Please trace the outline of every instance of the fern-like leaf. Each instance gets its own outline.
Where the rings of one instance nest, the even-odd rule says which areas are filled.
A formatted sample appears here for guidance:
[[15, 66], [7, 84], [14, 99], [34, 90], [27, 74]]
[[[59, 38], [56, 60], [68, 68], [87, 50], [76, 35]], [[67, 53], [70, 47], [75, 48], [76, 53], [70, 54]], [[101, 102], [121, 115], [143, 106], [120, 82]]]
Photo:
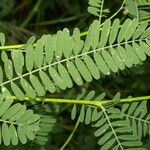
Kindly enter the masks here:
[[[25, 105], [22, 105], [18, 103], [14, 104], [12, 104], [13, 100], [9, 98], [7, 94], [6, 93], [2, 95], [0, 95], [0, 123], [1, 121], [0, 128], [0, 145], [3, 141], [3, 144], [7, 146], [11, 144], [13, 145], [17, 145], [20, 141], [22, 144], [26, 144], [27, 142], [27, 140], [34, 140], [36, 134], [39, 129], [39, 122], [40, 116], [36, 114], [34, 114], [32, 110], [29, 109], [27, 110]], [[3, 90], [5, 90], [4, 88]]]
[[116, 73], [126, 68], [130, 68], [141, 63], [141, 62], [146, 60], [146, 56], [150, 56], [150, 33], [146, 23], [139, 24], [136, 19], [132, 20], [128, 19], [124, 22], [120, 29], [120, 22], [117, 18], [112, 24], [110, 20], [106, 20], [101, 30], [99, 27], [99, 23], [96, 19], [90, 27], [85, 42], [80, 39], [80, 31], [76, 28], [71, 37], [68, 29], [64, 29], [63, 31], [58, 31], [57, 35], [45, 35], [40, 38], [37, 42], [35, 47], [29, 42], [24, 46], [25, 50], [21, 51], [13, 51], [10, 56], [6, 52], [2, 51], [1, 56], [2, 60], [0, 70], [0, 82], [1, 92], [3, 87], [10, 91], [11, 95], [15, 95], [18, 99], [23, 100], [25, 96], [29, 97], [33, 99], [38, 96], [43, 96], [47, 90], [51, 93], [54, 93], [56, 90], [56, 86], [63, 90], [67, 88], [71, 88], [74, 82], [75, 83], [80, 86], [85, 82], [83, 81], [90, 82], [94, 79], [98, 80], [103, 75], [108, 75], [112, 73]]
[[141, 139], [141, 138], [146, 136], [146, 135], [150, 133], [150, 114], [148, 114], [147, 109], [147, 101], [142, 101], [144, 102], [134, 102], [130, 104], [123, 104], [122, 111], [121, 109], [122, 114], [126, 117], [127, 120], [129, 120], [133, 129], [133, 135], [137, 136], [139, 139], [140, 141]]

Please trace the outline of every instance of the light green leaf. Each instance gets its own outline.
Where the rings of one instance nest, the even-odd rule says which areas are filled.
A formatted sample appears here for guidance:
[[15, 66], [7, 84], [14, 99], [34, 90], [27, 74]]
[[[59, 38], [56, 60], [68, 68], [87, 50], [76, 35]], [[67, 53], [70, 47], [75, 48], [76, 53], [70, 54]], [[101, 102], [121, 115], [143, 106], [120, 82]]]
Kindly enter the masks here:
[[25, 131], [22, 126], [18, 126], [17, 128], [18, 136], [20, 140], [20, 141], [22, 144], [26, 144], [27, 142], [27, 138], [25, 132]]
[[91, 120], [91, 114], [92, 112], [91, 107], [88, 107], [85, 118], [85, 123], [86, 125], [90, 124]]
[[110, 70], [106, 63], [102, 57], [101, 55], [96, 52], [94, 54], [94, 59], [100, 71], [105, 75], [109, 75], [110, 74]]
[[18, 145], [18, 137], [16, 129], [14, 125], [12, 123], [9, 128], [10, 136], [10, 138], [12, 145]]
[[117, 49], [117, 50], [120, 55], [122, 59], [122, 60], [129, 69], [133, 64], [130, 57], [132, 56], [128, 56], [126, 51], [122, 46], [118, 46]]
[[19, 111], [20, 107], [21, 109], [21, 104], [17, 103], [17, 104], [12, 105], [14, 106], [9, 107], [9, 108], [4, 114], [2, 117], [3, 120], [6, 120], [10, 118], [18, 111]]
[[118, 33], [120, 22], [120, 20], [119, 19], [115, 19], [112, 25], [109, 38], [109, 44], [112, 45], [114, 43]]
[[102, 50], [102, 55], [109, 68], [115, 73], [118, 72], [118, 67], [111, 56], [106, 50]]
[[0, 116], [2, 116], [7, 110], [10, 106], [12, 104], [13, 100], [9, 99], [5, 99], [5, 100], [0, 106]]
[[83, 83], [83, 81], [78, 71], [72, 62], [68, 61], [66, 63], [68, 71], [72, 77], [74, 81], [75, 81], [77, 85], [81, 86]]
[[106, 144], [102, 146], [101, 149], [102, 150], [107, 150], [115, 143], [116, 139], [114, 138], [110, 140], [106, 143], [104, 143]]
[[63, 81], [68, 88], [71, 88], [73, 85], [72, 81], [68, 72], [65, 67], [61, 64], [58, 64], [58, 71]]
[[13, 68], [12, 61], [9, 59], [5, 61], [4, 66], [6, 76], [9, 80], [13, 78]]
[[33, 69], [34, 63], [34, 53], [35, 55], [34, 51], [33, 46], [29, 45], [28, 44], [25, 50], [26, 52], [25, 59], [27, 72], [28, 70], [29, 72]]
[[73, 51], [75, 55], [78, 55], [81, 51], [83, 47], [84, 43], [84, 41], [82, 40], [80, 40], [80, 30], [77, 28], [75, 28], [73, 32], [73, 34], [71, 38], [72, 38]]
[[66, 85], [64, 83], [62, 79], [58, 73], [53, 67], [49, 67], [49, 73], [52, 78], [54, 82], [55, 84], [56, 82], [56, 84], [60, 89], [65, 90], [66, 89]]
[[22, 105], [21, 107], [14, 115], [9, 118], [9, 121], [14, 121], [18, 119], [23, 115], [26, 110], [26, 105]]
[[22, 73], [23, 68], [24, 64], [24, 59], [23, 52], [20, 51], [22, 50], [18, 51], [13, 51], [12, 50], [11, 55], [13, 62], [14, 68], [17, 75], [21, 75]]
[[3, 47], [5, 44], [5, 35], [2, 33], [0, 33], [0, 42]]
[[64, 28], [63, 31], [63, 45], [62, 49], [65, 57], [68, 58], [69, 58], [72, 52], [72, 47], [73, 47], [70, 35], [69, 30], [66, 28]]
[[19, 86], [14, 83], [12, 81], [10, 85], [11, 85], [11, 88], [14, 93], [19, 100], [24, 100], [25, 96], [21, 89], [18, 87]]
[[0, 67], [0, 83], [4, 82], [3, 81], [3, 71], [1, 65]]
[[98, 68], [92, 59], [87, 55], [85, 55], [84, 58], [83, 58], [87, 66], [87, 67], [89, 70], [91, 74], [95, 79], [99, 79], [100, 78], [100, 74]]
[[125, 68], [125, 65], [123, 61], [122, 60], [122, 59], [119, 54], [117, 50], [113, 48], [110, 48], [110, 51], [111, 55], [119, 69], [122, 70], [126, 69]]
[[136, 65], [140, 63], [140, 61], [132, 46], [131, 46], [128, 44], [126, 44], [125, 47], [128, 57], [129, 55], [131, 59], [132, 57], [131, 61], [134, 62], [132, 63]]
[[5, 123], [3, 123], [2, 126], [2, 133], [4, 145], [6, 145], [6, 146], [10, 145], [10, 134], [8, 125]]
[[45, 72], [41, 71], [39, 71], [39, 75], [42, 81], [46, 88], [50, 93], [54, 93], [55, 91], [55, 87], [52, 82], [49, 78]]
[[83, 104], [80, 111], [80, 114], [79, 119], [80, 117], [80, 122], [84, 122], [85, 114], [85, 106]]
[[140, 37], [143, 32], [144, 32], [148, 25], [148, 24], [149, 23], [145, 22], [141, 24], [134, 33], [132, 39], [134, 39], [134, 40]]
[[128, 32], [127, 31], [132, 24], [132, 23], [131, 19], [127, 18], [123, 24], [119, 32], [117, 40], [118, 43], [122, 42], [126, 37], [126, 36]]
[[31, 82], [38, 95], [39, 96], [43, 96], [45, 93], [45, 91], [42, 84], [41, 84], [39, 80], [35, 75], [31, 74], [29, 78], [30, 78], [30, 82]]
[[110, 125], [106, 124], [101, 127], [96, 131], [95, 132], [94, 134], [96, 137], [100, 136], [109, 129], [109, 126]]
[[76, 108], [76, 104], [74, 104], [71, 112], [71, 119], [74, 120], [76, 116], [76, 110], [77, 112]]
[[112, 132], [110, 132], [106, 133], [103, 137], [102, 135], [102, 139], [101, 137], [100, 140], [98, 142], [99, 145], [102, 145], [110, 139], [113, 134]]
[[100, 40], [99, 47], [104, 47], [106, 45], [108, 38], [110, 30], [111, 25], [111, 21], [108, 19], [104, 22], [103, 26]]
[[56, 48], [56, 37], [55, 36], [47, 35], [47, 38], [45, 42], [45, 50], [44, 48], [46, 55], [46, 60], [49, 65], [53, 60], [54, 55], [54, 51]]
[[146, 60], [146, 56], [144, 52], [145, 51], [142, 51], [141, 47], [136, 43], [134, 43], [132, 44], [135, 51], [140, 60], [145, 61]]

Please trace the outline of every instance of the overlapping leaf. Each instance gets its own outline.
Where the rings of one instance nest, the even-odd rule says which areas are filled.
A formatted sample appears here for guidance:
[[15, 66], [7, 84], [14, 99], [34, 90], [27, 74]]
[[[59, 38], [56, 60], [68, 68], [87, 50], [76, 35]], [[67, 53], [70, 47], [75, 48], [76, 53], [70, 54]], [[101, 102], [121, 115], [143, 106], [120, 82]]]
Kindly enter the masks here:
[[[85, 82], [90, 82], [94, 79], [99, 80], [101, 76], [116, 73], [127, 68], [130, 68], [137, 65], [146, 60], [147, 56], [150, 56], [150, 33], [146, 23], [139, 24], [136, 19], [133, 20], [127, 19], [120, 28], [120, 22], [117, 18], [112, 24], [110, 20], [106, 20], [102, 28], [99, 28], [100, 23], [96, 20], [92, 23], [89, 29], [88, 34], [84, 42], [80, 37], [80, 33], [79, 29], [75, 28], [71, 37], [69, 31], [66, 27], [63, 31], [58, 31], [56, 35], [46, 35], [42, 36], [42, 38], [38, 40], [35, 47], [32, 45], [33, 43], [31, 39], [24, 47], [26, 49], [23, 51], [12, 51], [10, 56], [6, 52], [2, 51], [1, 56], [2, 60], [0, 68], [0, 83], [1, 91], [4, 86], [9, 90], [11, 94], [16, 96], [18, 99], [23, 100], [25, 96], [29, 97], [33, 99], [38, 96], [43, 96], [47, 90], [51, 93], [54, 93], [56, 90], [56, 86], [63, 90], [73, 87], [73, 82], [80, 86]], [[6, 87], [11, 87], [11, 91], [9, 88]]]
[[[0, 144], [2, 144], [2, 143], [7, 146], [11, 144], [13, 145], [17, 145], [20, 141], [22, 144], [26, 144], [28, 140], [34, 140], [36, 133], [39, 129], [39, 122], [40, 116], [36, 114], [34, 114], [32, 110], [28, 109], [26, 109], [26, 106], [18, 103], [14, 104], [12, 104], [13, 100], [11, 98], [7, 97], [9, 95], [5, 93], [0, 95], [0, 123], [1, 121], [0, 128]], [[5, 95], [5, 97], [3, 96]]]

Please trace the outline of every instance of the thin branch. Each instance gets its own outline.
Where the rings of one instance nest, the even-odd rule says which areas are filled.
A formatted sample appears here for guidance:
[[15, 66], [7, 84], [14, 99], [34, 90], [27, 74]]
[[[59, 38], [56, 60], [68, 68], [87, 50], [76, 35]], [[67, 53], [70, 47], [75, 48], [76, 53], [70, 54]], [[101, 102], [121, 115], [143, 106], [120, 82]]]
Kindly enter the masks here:
[[[86, 105], [90, 105], [98, 107], [100, 107], [105, 104], [108, 103], [112, 102], [112, 100], [95, 101], [93, 100], [78, 100], [74, 99], [76, 100], [62, 99], [47, 98], [41, 99], [43, 98], [35, 98], [37, 99], [32, 99], [36, 101], [41, 101], [42, 103], [42, 101], [50, 103], [50, 102], [57, 103], [66, 103], [75, 104]], [[140, 96], [142, 97], [137, 97], [129, 98], [121, 99], [120, 102], [123, 103], [128, 102], [141, 101], [146, 100], [150, 100], [150, 96]], [[27, 97], [26, 96], [24, 100], [28, 101], [32, 100], [31, 99]], [[13, 101], [14, 100], [19, 100], [14, 96], [12, 96]]]
[[76, 123], [74, 128], [68, 138], [60, 149], [60, 150], [64, 150], [64, 149], [68, 144], [71, 140], [77, 129], [79, 125], [80, 121], [80, 117], [79, 117]]

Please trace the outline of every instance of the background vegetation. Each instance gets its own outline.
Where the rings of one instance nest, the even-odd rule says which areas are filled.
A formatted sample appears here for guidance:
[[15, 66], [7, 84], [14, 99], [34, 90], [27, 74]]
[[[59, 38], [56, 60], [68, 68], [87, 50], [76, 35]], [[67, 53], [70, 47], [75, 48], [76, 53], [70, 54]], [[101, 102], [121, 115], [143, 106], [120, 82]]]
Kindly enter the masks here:
[[[82, 32], [86, 31], [93, 20], [93, 16], [90, 15], [87, 11], [88, 4], [88, 0], [39, 0], [35, 1], [31, 0], [0, 0], [0, 32], [3, 32], [6, 36], [6, 45], [19, 44], [24, 44], [33, 34], [37, 37], [41, 37], [41, 35], [49, 33], [56, 33], [57, 31], [66, 27], [73, 31], [74, 27], [78, 27]], [[115, 94], [119, 91], [122, 95], [122, 97], [128, 97], [129, 95], [136, 96], [149, 95], [150, 87], [149, 80], [150, 82], [150, 62], [148, 58], [147, 61], [141, 67], [123, 72], [120, 74], [110, 76], [101, 80], [96, 80], [90, 84], [86, 83], [81, 87], [75, 87], [71, 90], [61, 91], [57, 90], [57, 93], [53, 94], [47, 94], [46, 97], [72, 98], [80, 92], [83, 88], [87, 91], [94, 90], [99, 93], [104, 92], [106, 93], [108, 99], [112, 99]], [[7, 147], [3, 146], [0, 146], [0, 149], [13, 149], [17, 150], [24, 149], [33, 149], [35, 148], [40, 150], [49, 149], [56, 150], [60, 148], [64, 143], [67, 138], [70, 134], [74, 127], [76, 121], [71, 121], [70, 116], [71, 109], [69, 104], [42, 104], [36, 105], [30, 103], [27, 107], [35, 109], [35, 111], [40, 111], [44, 114], [53, 114], [57, 115], [57, 122], [53, 131], [49, 134], [47, 144], [43, 146], [40, 146], [33, 142], [29, 142], [27, 145], [11, 146]], [[93, 134], [93, 130], [89, 127], [82, 124], [79, 124], [80, 128], [78, 128], [72, 140], [68, 145], [66, 149], [71, 150], [77, 150], [75, 149], [85, 150], [98, 149], [97, 143], [96, 139]], [[110, 13], [106, 16], [103, 17], [104, 20], [110, 16], [119, 9], [120, 5], [123, 4], [121, 0], [109, 0], [105, 2], [104, 7], [110, 8]], [[123, 21], [125, 20], [127, 16], [132, 16], [128, 14], [128, 9], [124, 9], [116, 16]], [[150, 145], [146, 144], [150, 141], [147, 137], [143, 139], [145, 146], [150, 147]]]

